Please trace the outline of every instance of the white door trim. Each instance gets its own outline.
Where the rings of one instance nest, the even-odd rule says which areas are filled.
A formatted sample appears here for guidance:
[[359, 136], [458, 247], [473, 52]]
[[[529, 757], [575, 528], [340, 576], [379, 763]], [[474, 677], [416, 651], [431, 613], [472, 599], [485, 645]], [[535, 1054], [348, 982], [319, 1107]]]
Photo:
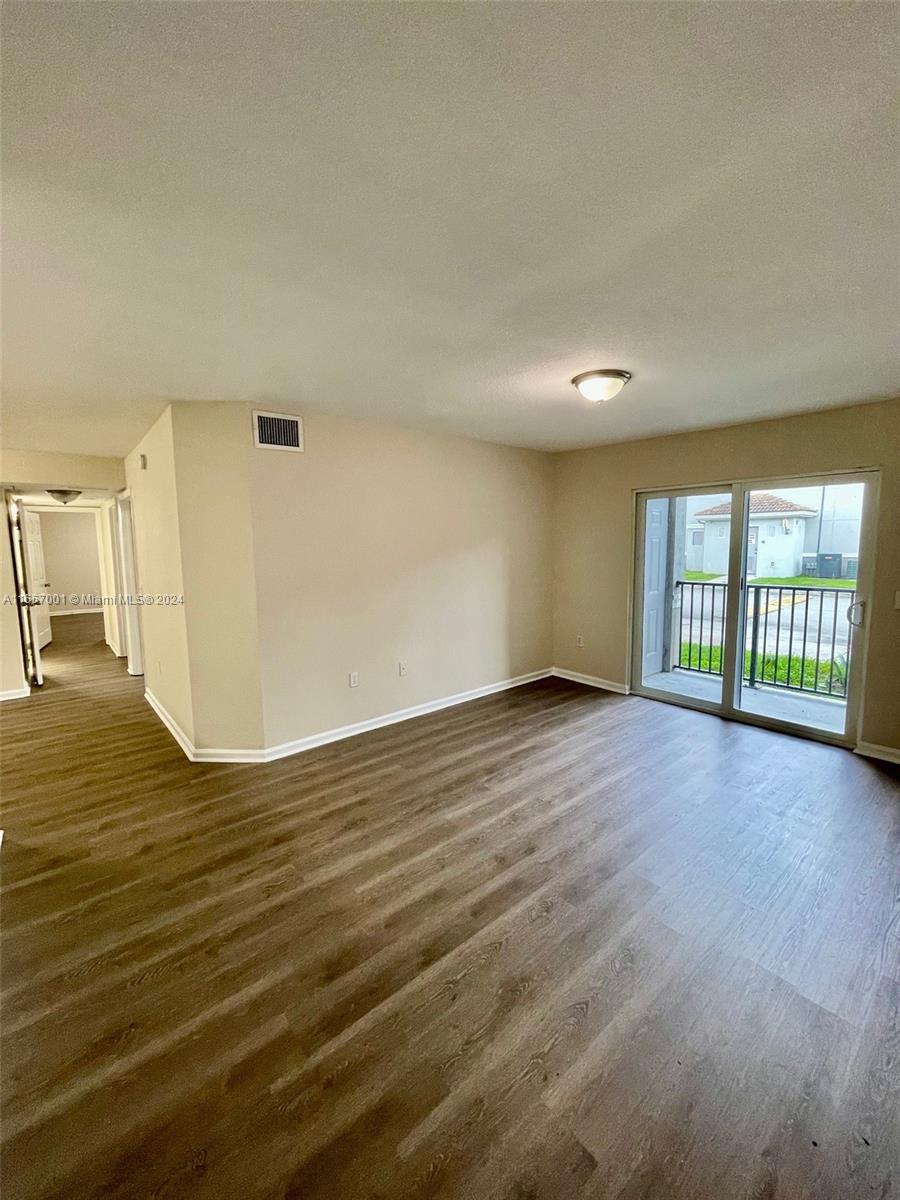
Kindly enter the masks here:
[[[17, 581], [20, 591], [20, 610], [24, 614], [23, 647], [26, 663], [29, 655], [25, 652], [25, 640], [27, 630], [28, 653], [30, 653], [33, 678], [28, 677], [25, 681], [38, 687], [43, 685], [43, 672], [40, 647], [32, 607], [24, 603], [25, 599], [31, 592], [30, 567], [28, 551], [26, 543], [26, 506], [17, 498], [14, 502], [16, 516], [13, 531], [15, 569], [21, 577]], [[16, 550], [18, 554], [18, 563], [15, 562]]]
[[[116, 514], [118, 526], [118, 540], [119, 562], [123, 594], [127, 601], [131, 599], [136, 600], [139, 591], [137, 583], [130, 491], [118, 494], [116, 501]], [[136, 676], [143, 675], [143, 660], [139, 605], [126, 602], [123, 608], [123, 622], [128, 674]]]

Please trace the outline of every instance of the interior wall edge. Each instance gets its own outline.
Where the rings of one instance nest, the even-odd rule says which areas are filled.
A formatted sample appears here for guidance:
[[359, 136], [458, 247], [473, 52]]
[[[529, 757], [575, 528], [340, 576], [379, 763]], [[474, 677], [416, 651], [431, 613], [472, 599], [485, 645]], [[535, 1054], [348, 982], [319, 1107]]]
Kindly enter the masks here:
[[263, 763], [270, 762], [371, 731], [522, 686], [555, 675], [555, 669], [550, 667], [453, 695], [344, 726], [320, 732], [289, 742], [262, 748], [213, 748], [196, 746], [152, 692], [145, 690], [144, 697], [190, 761], [213, 763]]
[[894, 764], [900, 765], [900, 748], [895, 748], [859, 741], [853, 752], [861, 756], [872, 758]]
[[554, 676], [568, 681], [580, 683], [587, 686], [625, 695], [631, 694], [631, 689], [627, 684], [581, 673], [567, 669], [553, 666], [551, 674]]

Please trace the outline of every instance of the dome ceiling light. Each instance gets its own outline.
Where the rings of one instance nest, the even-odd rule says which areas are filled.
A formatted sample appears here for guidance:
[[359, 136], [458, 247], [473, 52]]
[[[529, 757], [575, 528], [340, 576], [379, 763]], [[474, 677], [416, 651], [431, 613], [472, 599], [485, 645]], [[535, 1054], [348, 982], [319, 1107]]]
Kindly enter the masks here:
[[600, 369], [583, 372], [575, 376], [571, 381], [582, 396], [593, 402], [602, 402], [611, 399], [618, 394], [625, 385], [632, 377], [629, 371], [613, 369]]

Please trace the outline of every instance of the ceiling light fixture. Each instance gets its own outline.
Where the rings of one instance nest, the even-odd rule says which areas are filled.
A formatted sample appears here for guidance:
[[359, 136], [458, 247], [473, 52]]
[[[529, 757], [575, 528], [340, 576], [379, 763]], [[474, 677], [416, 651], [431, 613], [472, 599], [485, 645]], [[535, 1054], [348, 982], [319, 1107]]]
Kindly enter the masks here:
[[82, 494], [81, 490], [65, 489], [47, 489], [48, 495], [59, 502], [65, 505], [79, 498]]
[[614, 397], [632, 377], [631, 373], [625, 370], [607, 369], [586, 371], [575, 376], [571, 381], [582, 396], [591, 401], [596, 402], [606, 401]]

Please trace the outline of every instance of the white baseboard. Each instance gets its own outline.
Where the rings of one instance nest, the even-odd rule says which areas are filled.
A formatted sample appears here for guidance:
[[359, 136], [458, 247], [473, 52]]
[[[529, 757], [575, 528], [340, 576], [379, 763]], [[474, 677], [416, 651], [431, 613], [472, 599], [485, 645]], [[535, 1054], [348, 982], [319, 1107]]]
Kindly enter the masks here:
[[551, 674], [556, 677], [588, 686], [621, 694], [629, 695], [629, 689], [625, 684], [580, 673], [561, 668], [553, 667]]
[[900, 764], [900, 749], [893, 748], [865, 742], [859, 742], [855, 748], [854, 753], [864, 756], [895, 764]]
[[0, 692], [0, 702], [13, 700], [30, 697], [31, 689], [28, 685], [18, 689], [12, 689]]
[[171, 734], [190, 761], [196, 761], [196, 750], [192, 742], [171, 715], [156, 697], [149, 690], [145, 690], [144, 697], [161, 721]]
[[550, 676], [552, 669], [545, 669], [524, 675], [387, 714], [269, 748], [265, 752], [265, 761], [271, 761], [339, 740], [357, 735], [507, 690]]
[[86, 613], [103, 613], [102, 607], [84, 607], [65, 610], [59, 610], [51, 609], [49, 614], [51, 618], [72, 615], [80, 615]]
[[195, 746], [173, 718], [151, 692], [145, 691], [146, 699], [189, 759], [194, 762], [243, 763], [270, 762], [337, 741], [520, 686], [553, 675], [553, 670], [548, 668], [415, 706], [263, 749], [204, 748]]

